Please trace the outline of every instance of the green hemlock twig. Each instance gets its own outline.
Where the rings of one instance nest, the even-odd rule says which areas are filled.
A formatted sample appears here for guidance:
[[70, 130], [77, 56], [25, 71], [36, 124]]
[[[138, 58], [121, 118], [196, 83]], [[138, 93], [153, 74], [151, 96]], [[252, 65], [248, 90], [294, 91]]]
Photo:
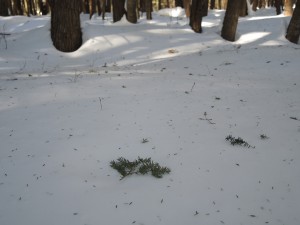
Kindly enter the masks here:
[[225, 139], [225, 140], [230, 142], [230, 144], [234, 146], [234, 145], [238, 145], [250, 148], [255, 148], [255, 146], [252, 146], [250, 145], [245, 141], [241, 138], [240, 137], [236, 138], [231, 136], [232, 135], [228, 135]]
[[110, 162], [110, 166], [115, 169], [122, 175], [121, 180], [127, 176], [135, 174], [139, 174], [143, 175], [148, 174], [150, 171], [153, 177], [160, 178], [165, 174], [169, 174], [171, 171], [169, 168], [165, 167], [161, 167], [158, 163], [154, 162], [153, 162], [151, 158], [145, 158], [145, 159], [138, 157], [138, 159], [133, 161], [130, 161], [122, 157], [121, 157], [116, 160], [115, 162], [114, 160]]

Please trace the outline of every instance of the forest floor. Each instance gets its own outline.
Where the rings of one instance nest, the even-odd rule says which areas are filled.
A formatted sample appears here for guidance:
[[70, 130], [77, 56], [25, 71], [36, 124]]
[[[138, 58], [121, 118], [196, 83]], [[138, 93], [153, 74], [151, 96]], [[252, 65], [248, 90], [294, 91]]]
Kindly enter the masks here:
[[[0, 44], [0, 225], [82, 225], [115, 224], [216, 225], [221, 224], [235, 225], [248, 224], [300, 225], [300, 73], [300, 46], [288, 42], [284, 36], [290, 18], [280, 15], [275, 17], [275, 9], [264, 9], [240, 19], [236, 42], [228, 42], [219, 37], [224, 11], [209, 11], [209, 16], [203, 19], [203, 34], [192, 33], [185, 17], [174, 18], [168, 17], [170, 10], [155, 11], [153, 21], [146, 21], [143, 16], [136, 25], [123, 21], [113, 24], [109, 14], [105, 21], [97, 17], [88, 20], [87, 16], [81, 16], [84, 42], [81, 48], [73, 53], [63, 53], [55, 50], [50, 41], [50, 17], [0, 17], [0, 32], [10, 33]], [[110, 166], [110, 162], [121, 157], [131, 160], [150, 157], [161, 165], [170, 168], [171, 172], [158, 179], [148, 175], [132, 175], [120, 180], [120, 174]], [[227, 140], [230, 136], [250, 145], [233, 145]]]

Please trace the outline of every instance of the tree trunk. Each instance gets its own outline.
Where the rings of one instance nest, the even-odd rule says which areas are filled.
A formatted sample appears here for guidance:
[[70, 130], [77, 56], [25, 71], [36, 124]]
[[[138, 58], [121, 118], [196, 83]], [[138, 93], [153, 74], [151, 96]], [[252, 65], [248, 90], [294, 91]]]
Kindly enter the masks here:
[[136, 9], [137, 5], [136, 4], [136, 0], [127, 0], [127, 20], [131, 23], [137, 23], [137, 16]]
[[252, 6], [252, 10], [255, 11], [257, 11], [258, 4], [258, 0], [253, 0]]
[[294, 1], [292, 0], [285, 0], [284, 7], [284, 15], [287, 16], [292, 16], [293, 12], [293, 5]]
[[184, 8], [183, 4], [183, 0], [175, 0], [175, 6], [178, 7]]
[[0, 0], [0, 16], [9, 16], [8, 7], [9, 9], [8, 5], [8, 1], [6, 0]]
[[82, 33], [80, 23], [80, 14], [81, 0], [52, 0], [49, 1], [51, 8], [52, 13], [51, 18], [51, 37], [54, 45], [57, 50], [64, 52], [72, 52], [77, 50], [82, 44]]
[[242, 17], [248, 16], [247, 15], [247, 0], [241, 0], [242, 2], [240, 6], [241, 8], [240, 7], [240, 12], [239, 16]]
[[300, 0], [298, 0], [291, 19], [288, 27], [287, 32], [286, 38], [291, 42], [297, 44], [298, 44], [300, 32]]
[[228, 3], [222, 28], [221, 35], [225, 40], [232, 41], [232, 42], [235, 41], [235, 36], [238, 23], [238, 21], [240, 10], [241, 0], [229, 0]]
[[23, 15], [23, 9], [22, 7], [21, 0], [13, 0], [13, 9], [14, 13], [12, 14], [17, 15]]
[[204, 17], [208, 15], [208, 0], [203, 0], [202, 7], [202, 17]]
[[190, 25], [192, 29], [193, 30], [197, 33], [201, 33], [202, 32], [202, 28], [201, 24], [202, 22], [202, 18], [203, 10], [204, 0], [196, 0], [198, 1], [193, 0], [192, 2], [190, 16]]
[[190, 12], [191, 8], [190, 1], [192, 0], [184, 0], [184, 7], [186, 15], [186, 17], [190, 17]]
[[113, 8], [113, 22], [115, 22], [120, 21], [126, 12], [124, 7], [125, 1], [126, 0], [112, 0]]
[[96, 4], [95, 0], [89, 0], [89, 9], [90, 19], [91, 19], [96, 10]]
[[276, 13], [277, 15], [281, 14], [281, 5], [282, 7], [281, 2], [283, 0], [275, 0]]
[[146, 15], [147, 19], [148, 20], [152, 20], [152, 0], [145, 0]]
[[210, 0], [210, 8], [211, 10], [215, 9], [215, 0]]

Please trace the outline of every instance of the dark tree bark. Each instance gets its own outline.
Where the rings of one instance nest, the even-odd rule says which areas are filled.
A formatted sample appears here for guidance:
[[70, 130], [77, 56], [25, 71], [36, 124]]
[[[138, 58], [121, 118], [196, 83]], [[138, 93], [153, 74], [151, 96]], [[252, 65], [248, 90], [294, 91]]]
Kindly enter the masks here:
[[208, 0], [203, 0], [202, 9], [202, 17], [204, 17], [208, 15]]
[[190, 16], [190, 25], [192, 29], [193, 30], [197, 33], [201, 33], [202, 32], [202, 28], [201, 24], [202, 22], [203, 10], [204, 0], [196, 0], [198, 1], [193, 0], [192, 2]]
[[300, 32], [300, 0], [298, 0], [291, 19], [288, 27], [286, 37], [289, 41], [293, 43], [298, 44]]
[[137, 23], [137, 19], [136, 6], [137, 8], [136, 2], [137, 4], [136, 0], [127, 0], [127, 20], [131, 23]]
[[126, 12], [124, 7], [125, 1], [126, 0], [112, 0], [113, 8], [113, 22], [115, 22], [120, 21]]
[[258, 4], [258, 0], [253, 0], [252, 6], [252, 10], [255, 11], [257, 11]]
[[287, 16], [292, 16], [293, 12], [293, 7], [294, 1], [292, 0], [285, 0], [284, 7], [284, 15]]
[[80, 23], [80, 10], [81, 0], [52, 0], [49, 1], [51, 8], [52, 13], [51, 18], [51, 37], [54, 45], [57, 50], [64, 52], [72, 52], [77, 50], [82, 44], [82, 33]]
[[21, 0], [13, 0], [13, 9], [14, 13], [12, 14], [17, 15], [23, 15], [23, 9], [22, 7]]
[[152, 0], [145, 0], [146, 15], [147, 20], [152, 20]]
[[175, 0], [175, 6], [178, 7], [184, 8], [183, 4], [183, 0]]
[[215, 9], [215, 0], [210, 0], [210, 8], [211, 10]]
[[240, 6], [241, 8], [240, 7], [240, 12], [239, 16], [242, 17], [244, 17], [248, 15], [247, 11], [248, 13], [247, 6], [247, 0], [241, 0], [242, 2]]
[[241, 5], [241, 0], [229, 0], [228, 3], [222, 28], [221, 35], [225, 40], [232, 41], [232, 42], [235, 41], [236, 29], [237, 29], [238, 21]]
[[275, 3], [274, 4], [276, 8], [276, 13], [277, 15], [281, 14], [282, 0], [275, 0]]
[[0, 16], [9, 16], [8, 8], [9, 8], [8, 0], [0, 0]]
[[106, 6], [105, 11], [110, 13], [111, 11], [111, 3], [112, 5], [111, 0], [106, 0]]

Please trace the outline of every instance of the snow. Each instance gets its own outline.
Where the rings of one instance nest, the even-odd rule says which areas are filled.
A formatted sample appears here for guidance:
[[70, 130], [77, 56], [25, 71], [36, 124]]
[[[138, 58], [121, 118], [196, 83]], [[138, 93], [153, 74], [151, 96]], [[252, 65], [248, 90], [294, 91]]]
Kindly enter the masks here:
[[[51, 44], [49, 17], [0, 17], [0, 31], [12, 34], [6, 37], [7, 49], [3, 38], [0, 43], [0, 135], [1, 139], [0, 158], [0, 225], [38, 225], [151, 224], [185, 225], [200, 224], [212, 225], [221, 224], [248, 224], [300, 225], [299, 211], [300, 207], [300, 105], [299, 46], [288, 42], [283, 36], [290, 17], [276, 16], [274, 8], [255, 11], [252, 16], [241, 18], [239, 23], [236, 42], [228, 42], [219, 37], [224, 11], [209, 11], [209, 16], [203, 19], [203, 34], [197, 34], [189, 29], [187, 18], [181, 17], [173, 22], [165, 11], [153, 14], [153, 21], [146, 21], [143, 16], [136, 25], [123, 20], [113, 25], [110, 14], [105, 21], [98, 17], [88, 20], [88, 15], [82, 15], [84, 43], [78, 51], [71, 53], [58, 52]], [[150, 176], [133, 176], [120, 180], [120, 175], [108, 165], [112, 161], [120, 157], [133, 160], [139, 157], [150, 157], [161, 165], [169, 167], [172, 172], [159, 180]], [[230, 145], [225, 139], [228, 135], [242, 138], [256, 148], [248, 148]], [[267, 135], [268, 139], [261, 139], [260, 135]], [[149, 142], [141, 143], [145, 137]]]

